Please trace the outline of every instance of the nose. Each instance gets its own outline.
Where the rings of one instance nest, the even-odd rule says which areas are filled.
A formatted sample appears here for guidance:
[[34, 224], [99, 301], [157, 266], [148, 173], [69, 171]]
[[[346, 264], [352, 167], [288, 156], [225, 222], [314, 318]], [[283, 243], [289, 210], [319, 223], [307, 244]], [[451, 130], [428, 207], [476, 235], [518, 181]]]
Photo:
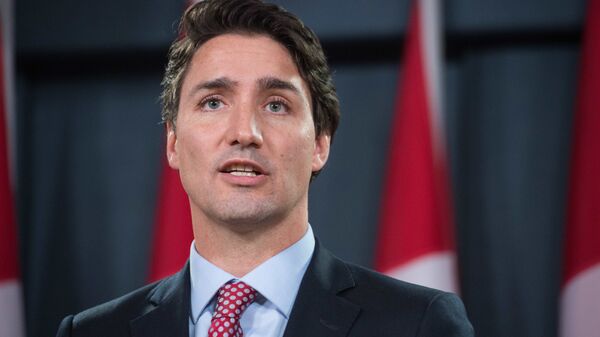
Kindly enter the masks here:
[[242, 147], [254, 147], [258, 148], [262, 146], [263, 142], [263, 139], [260, 126], [260, 118], [256, 113], [249, 109], [244, 109], [230, 115], [229, 138], [229, 145], [239, 145]]

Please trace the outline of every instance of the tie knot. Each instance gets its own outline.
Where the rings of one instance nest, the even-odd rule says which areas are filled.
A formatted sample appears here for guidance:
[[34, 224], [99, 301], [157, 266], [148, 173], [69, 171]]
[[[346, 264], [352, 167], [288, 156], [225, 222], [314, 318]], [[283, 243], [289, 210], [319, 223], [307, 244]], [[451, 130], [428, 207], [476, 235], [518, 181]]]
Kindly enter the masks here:
[[230, 318], [239, 318], [246, 308], [256, 299], [257, 291], [250, 286], [240, 281], [241, 282], [233, 283], [229, 282], [224, 285], [218, 290], [216, 308], [213, 318], [229, 317]]

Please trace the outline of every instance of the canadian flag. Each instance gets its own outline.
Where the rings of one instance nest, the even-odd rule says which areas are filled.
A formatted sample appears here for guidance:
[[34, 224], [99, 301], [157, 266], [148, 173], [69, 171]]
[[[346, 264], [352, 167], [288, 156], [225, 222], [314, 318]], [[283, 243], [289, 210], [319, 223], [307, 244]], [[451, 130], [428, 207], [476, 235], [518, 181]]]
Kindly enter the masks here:
[[375, 264], [377, 269], [395, 278], [447, 291], [457, 292], [456, 277], [456, 258], [453, 246], [453, 223], [450, 208], [451, 201], [446, 156], [446, 145], [442, 109], [441, 70], [442, 57], [441, 50], [441, 3], [437, 0], [417, 0], [413, 3], [404, 51], [404, 65], [397, 92], [395, 114], [391, 131], [389, 159], [382, 203], [382, 210]]
[[578, 94], [574, 119], [567, 222], [565, 232], [566, 239], [561, 300], [560, 337], [600, 337], [600, 108], [600, 0], [590, 0], [588, 4], [587, 19], [584, 32]]
[[183, 188], [177, 171], [170, 168], [164, 159], [159, 192], [153, 246], [151, 255], [150, 282], [161, 279], [178, 271], [185, 263], [189, 256], [189, 252], [190, 244], [193, 238], [191, 216], [188, 197]]
[[10, 43], [10, 22], [7, 22], [9, 17], [6, 13], [10, 11], [10, 5], [2, 1], [0, 23], [0, 337], [19, 337], [24, 336], [22, 296], [19, 275], [17, 235], [14, 206], [14, 201], [12, 196], [11, 173], [11, 167], [9, 163], [9, 142], [11, 138], [8, 127], [10, 127], [8, 109], [10, 96], [7, 92], [7, 79], [11, 78], [9, 69], [11, 52]]
[[[154, 231], [154, 237], [151, 250], [149, 282], [156, 281], [179, 271], [185, 263], [189, 256], [189, 250], [193, 237], [191, 214], [188, 197], [181, 183], [178, 171], [170, 168], [164, 155], [162, 162], [162, 170], [159, 187], [156, 217]], [[198, 1], [187, 1], [187, 6], [192, 5]]]

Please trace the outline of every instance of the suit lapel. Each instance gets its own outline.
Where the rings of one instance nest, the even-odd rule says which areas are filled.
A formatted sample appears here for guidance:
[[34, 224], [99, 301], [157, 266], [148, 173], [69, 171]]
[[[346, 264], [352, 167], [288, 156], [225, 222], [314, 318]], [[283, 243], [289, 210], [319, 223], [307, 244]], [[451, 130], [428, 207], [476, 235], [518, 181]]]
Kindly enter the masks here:
[[352, 275], [344, 263], [320, 246], [317, 242], [311, 262], [304, 276], [283, 337], [320, 337], [331, 336], [342, 337], [347, 335], [361, 308], [336, 294], [342, 291], [354, 287], [354, 281]]
[[[283, 337], [343, 337], [347, 335], [360, 311], [360, 307], [338, 295], [341, 291], [354, 287], [354, 281], [352, 275], [344, 263], [336, 258], [317, 242], [311, 262], [304, 276]], [[158, 284], [146, 299], [147, 303], [143, 314], [130, 322], [131, 337], [188, 337], [190, 308], [190, 292], [189, 265], [186, 265], [180, 272]]]
[[189, 264], [187, 264], [181, 271], [159, 283], [146, 299], [147, 303], [143, 314], [130, 322], [130, 328], [132, 337], [188, 337], [189, 331], [190, 297]]

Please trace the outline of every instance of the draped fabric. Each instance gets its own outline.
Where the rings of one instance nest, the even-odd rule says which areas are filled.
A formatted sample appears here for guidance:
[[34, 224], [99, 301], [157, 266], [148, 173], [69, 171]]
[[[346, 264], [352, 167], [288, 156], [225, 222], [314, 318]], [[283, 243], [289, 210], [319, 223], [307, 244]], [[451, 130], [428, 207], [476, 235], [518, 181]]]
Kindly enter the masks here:
[[600, 336], [600, 321], [597, 314], [600, 310], [600, 131], [600, 114], [598, 108], [600, 101], [598, 94], [600, 90], [600, 0], [591, 0], [588, 4], [587, 18], [585, 26], [579, 76], [579, 83], [574, 120], [569, 182], [567, 219], [566, 223], [563, 280], [561, 299], [561, 316], [560, 337], [589, 337]]
[[[183, 188], [178, 172], [169, 167], [164, 155], [161, 161], [161, 174], [156, 209], [156, 217], [154, 227], [154, 236], [151, 249], [149, 282], [153, 282], [177, 272], [184, 264], [188, 257], [190, 244], [193, 239], [192, 224], [189, 202], [187, 195]], [[186, 6], [195, 2], [187, 0]]]
[[389, 146], [390, 155], [383, 189], [381, 222], [378, 237], [376, 267], [389, 275], [406, 281], [458, 293], [456, 282], [456, 255], [454, 251], [454, 230], [451, 212], [446, 149], [446, 136], [441, 95], [441, 33], [440, 2], [436, 0], [417, 0], [413, 4], [404, 52], [402, 75], [398, 90]]
[[4, 1], [0, 9], [0, 67], [0, 337], [19, 337], [24, 336], [24, 318], [18, 244], [18, 236], [14, 198], [14, 175], [11, 171], [15, 166], [10, 153], [14, 153], [15, 144], [11, 143], [10, 130], [15, 128], [12, 122], [9, 100], [10, 96], [11, 77], [8, 67], [12, 66], [11, 62], [6, 62], [8, 56], [12, 51], [10, 43], [10, 36], [5, 35], [9, 23], [4, 15], [9, 8]]

